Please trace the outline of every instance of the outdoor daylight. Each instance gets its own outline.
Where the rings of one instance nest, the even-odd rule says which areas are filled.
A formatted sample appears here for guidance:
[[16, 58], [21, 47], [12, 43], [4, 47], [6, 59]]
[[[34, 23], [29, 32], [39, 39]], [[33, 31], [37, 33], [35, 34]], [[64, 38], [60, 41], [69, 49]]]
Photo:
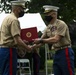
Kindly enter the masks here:
[[76, 1], [74, 0], [34, 0], [0, 0], [0, 75], [76, 75]]

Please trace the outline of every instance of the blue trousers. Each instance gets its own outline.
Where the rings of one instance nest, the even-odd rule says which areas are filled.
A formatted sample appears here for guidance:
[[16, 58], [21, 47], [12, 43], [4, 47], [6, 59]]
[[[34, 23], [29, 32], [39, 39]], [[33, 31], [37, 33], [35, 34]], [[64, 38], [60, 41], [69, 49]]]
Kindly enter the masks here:
[[74, 70], [74, 53], [72, 49], [73, 48], [64, 48], [66, 49], [56, 51], [54, 58], [53, 68], [54, 70], [54, 75], [75, 75]]
[[0, 48], [0, 75], [16, 75], [17, 67], [17, 54], [15, 53], [17, 53], [15, 48]]

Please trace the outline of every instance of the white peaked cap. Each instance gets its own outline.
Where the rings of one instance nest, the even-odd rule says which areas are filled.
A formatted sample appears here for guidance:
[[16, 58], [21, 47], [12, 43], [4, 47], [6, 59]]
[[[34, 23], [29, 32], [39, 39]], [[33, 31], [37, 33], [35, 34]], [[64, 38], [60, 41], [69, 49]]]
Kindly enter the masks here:
[[44, 13], [47, 13], [51, 11], [52, 10], [56, 11], [60, 8], [59, 7], [48, 5], [44, 5], [43, 8], [45, 9]]
[[15, 6], [13, 5], [18, 6], [16, 5], [21, 6], [24, 8], [25, 8], [25, 1], [23, 0], [18, 0], [16, 1], [11, 1], [11, 5], [13, 6]]

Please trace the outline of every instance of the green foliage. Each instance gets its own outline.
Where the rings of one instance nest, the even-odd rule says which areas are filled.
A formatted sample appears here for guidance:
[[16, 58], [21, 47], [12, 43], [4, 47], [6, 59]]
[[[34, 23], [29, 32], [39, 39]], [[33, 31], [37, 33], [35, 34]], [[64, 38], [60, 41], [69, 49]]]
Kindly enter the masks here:
[[[42, 6], [45, 5], [52, 5], [60, 7], [59, 12], [59, 13], [58, 17], [63, 20], [67, 23], [69, 23], [73, 21], [74, 20], [76, 20], [76, 9], [75, 11], [76, 7], [76, 1], [74, 0], [69, 0], [71, 1], [67, 0], [29, 0], [32, 2], [27, 2], [26, 5], [26, 7], [30, 8], [29, 9], [29, 13], [39, 13], [37, 12], [42, 13], [43, 13], [43, 9]], [[11, 2], [9, 1], [15, 1], [13, 0], [1, 0], [2, 3], [5, 1]], [[42, 14], [41, 13], [41, 15], [42, 15]]]
[[43, 47], [40, 47], [40, 69], [44, 69], [45, 67], [45, 46], [41, 46]]
[[76, 21], [76, 15], [75, 17], [76, 13], [75, 14], [76, 10], [75, 11], [76, 7], [76, 4], [75, 6], [76, 1], [74, 0], [69, 0], [71, 1], [67, 0], [62, 0], [58, 2], [57, 6], [59, 6], [60, 7], [59, 12], [59, 16], [63, 16], [62, 17], [61, 19], [68, 23], [73, 21], [74, 18]]
[[42, 9], [43, 5], [52, 5], [53, 4], [52, 0], [31, 0], [31, 3], [29, 5], [29, 10], [30, 8], [29, 12], [31, 13], [35, 13], [40, 12], [38, 13], [43, 13], [43, 7]]

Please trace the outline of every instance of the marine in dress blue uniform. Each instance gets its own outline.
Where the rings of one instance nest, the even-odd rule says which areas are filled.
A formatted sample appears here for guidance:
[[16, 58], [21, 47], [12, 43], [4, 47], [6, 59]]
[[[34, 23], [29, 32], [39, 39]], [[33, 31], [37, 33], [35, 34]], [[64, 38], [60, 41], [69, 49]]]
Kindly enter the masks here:
[[48, 24], [41, 38], [42, 39], [37, 39], [33, 42], [37, 44], [38, 43], [44, 44], [45, 43], [52, 44], [52, 49], [55, 50], [55, 53], [53, 65], [54, 75], [75, 75], [74, 68], [74, 53], [71, 46], [71, 42], [69, 32], [68, 26], [67, 25], [64, 21], [57, 19], [57, 12], [59, 8], [59, 7], [47, 5], [46, 5], [42, 7], [46, 10], [44, 11], [45, 15], [45, 19], [48, 23]]
[[[25, 49], [26, 47], [27, 50], [31, 50], [31, 48], [26, 45], [21, 39], [20, 36], [20, 32], [21, 28], [20, 27], [20, 23], [18, 19], [18, 18], [23, 16], [24, 14], [24, 8], [25, 2], [23, 1], [13, 1], [11, 2], [12, 4], [12, 13], [10, 14], [6, 17], [5, 18], [3, 21], [1, 26], [1, 30], [0, 31], [1, 31], [0, 38], [0, 75], [16, 75], [17, 67], [17, 52], [16, 48], [18, 45]], [[22, 52], [24, 53], [25, 52], [21, 51]]]

